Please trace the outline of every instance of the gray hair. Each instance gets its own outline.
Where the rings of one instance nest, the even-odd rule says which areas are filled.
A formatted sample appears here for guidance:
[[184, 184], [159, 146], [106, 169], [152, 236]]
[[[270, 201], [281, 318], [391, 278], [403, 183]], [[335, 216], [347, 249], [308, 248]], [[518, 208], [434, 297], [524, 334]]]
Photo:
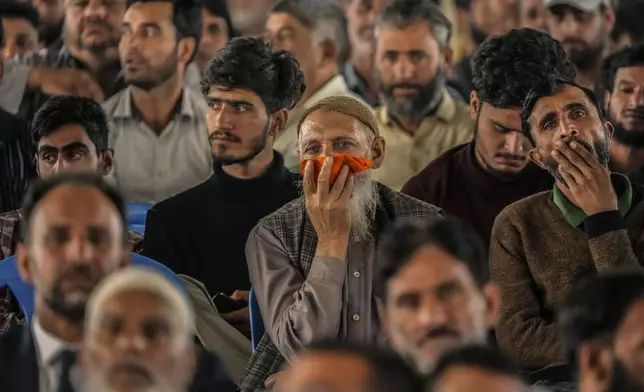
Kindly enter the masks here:
[[127, 267], [113, 273], [104, 279], [93, 292], [87, 304], [85, 323], [86, 334], [93, 334], [101, 323], [100, 316], [104, 306], [108, 301], [121, 294], [133, 292], [142, 292], [161, 299], [170, 309], [173, 316], [172, 320], [175, 325], [179, 335], [177, 342], [179, 347], [186, 347], [183, 345], [192, 342], [192, 335], [195, 328], [195, 315], [186, 295], [177, 287], [162, 275], [152, 269], [139, 267]]
[[386, 6], [378, 17], [375, 26], [388, 25], [403, 29], [414, 23], [421, 22], [427, 22], [431, 28], [433, 36], [436, 40], [442, 50], [448, 47], [452, 33], [452, 24], [442, 11], [438, 5], [431, 0], [394, 0]]
[[303, 24], [313, 31], [314, 35], [321, 41], [327, 40], [333, 42], [337, 49], [337, 62], [340, 67], [349, 59], [350, 47], [347, 21], [343, 7], [335, 0], [280, 0], [273, 8], [271, 13], [285, 13], [290, 15], [297, 19]]

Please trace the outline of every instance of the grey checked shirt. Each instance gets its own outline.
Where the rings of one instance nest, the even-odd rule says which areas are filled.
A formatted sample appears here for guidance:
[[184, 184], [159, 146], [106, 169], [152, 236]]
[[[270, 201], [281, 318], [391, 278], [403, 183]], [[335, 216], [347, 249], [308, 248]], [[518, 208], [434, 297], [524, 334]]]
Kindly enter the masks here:
[[439, 220], [443, 213], [439, 208], [394, 191], [378, 183], [379, 204], [373, 226], [373, 240], [362, 241], [352, 240], [349, 246], [346, 262], [332, 258], [315, 257], [317, 245], [317, 236], [308, 217], [303, 196], [260, 221], [249, 235], [246, 251], [251, 279], [265, 324], [266, 333], [260, 342], [246, 370], [240, 387], [242, 391], [261, 391], [266, 378], [276, 372], [302, 348], [314, 340], [332, 338], [368, 343], [376, 343], [380, 330], [380, 319], [377, 305], [379, 301], [374, 289], [376, 282], [374, 256], [379, 234], [393, 221]]

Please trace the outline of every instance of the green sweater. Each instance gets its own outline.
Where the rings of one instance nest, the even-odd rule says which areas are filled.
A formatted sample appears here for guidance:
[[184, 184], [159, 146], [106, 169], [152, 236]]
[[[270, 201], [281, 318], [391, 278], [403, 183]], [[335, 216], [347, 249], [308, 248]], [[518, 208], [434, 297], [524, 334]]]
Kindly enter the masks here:
[[551, 365], [565, 363], [565, 358], [558, 340], [554, 314], [557, 306], [573, 282], [583, 276], [621, 266], [644, 266], [644, 205], [642, 188], [638, 185], [631, 186], [625, 177], [613, 175], [613, 182], [619, 198], [620, 211], [604, 212], [588, 217], [573, 205], [559, 192], [546, 191], [521, 200], [509, 206], [498, 215], [493, 228], [490, 247], [491, 278], [501, 289], [501, 304], [500, 319], [495, 331], [499, 348], [517, 362], [524, 369], [535, 370]]

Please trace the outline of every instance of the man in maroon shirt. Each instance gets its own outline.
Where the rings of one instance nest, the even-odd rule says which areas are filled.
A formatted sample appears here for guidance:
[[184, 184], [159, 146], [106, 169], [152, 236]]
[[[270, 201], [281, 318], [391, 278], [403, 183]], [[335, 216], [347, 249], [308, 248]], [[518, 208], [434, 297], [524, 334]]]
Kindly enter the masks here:
[[575, 71], [560, 43], [544, 33], [530, 29], [518, 29], [485, 41], [478, 49], [472, 59], [474, 89], [470, 98], [471, 117], [476, 120], [474, 139], [469, 143], [455, 147], [437, 158], [404, 185], [402, 192], [443, 208], [446, 213], [457, 217], [473, 226], [488, 246], [494, 219], [508, 205], [522, 198], [552, 188], [553, 180], [549, 174], [530, 162], [528, 158], [530, 143], [521, 131], [520, 109], [522, 101], [539, 78], [548, 75], [557, 75], [568, 78], [574, 78]]

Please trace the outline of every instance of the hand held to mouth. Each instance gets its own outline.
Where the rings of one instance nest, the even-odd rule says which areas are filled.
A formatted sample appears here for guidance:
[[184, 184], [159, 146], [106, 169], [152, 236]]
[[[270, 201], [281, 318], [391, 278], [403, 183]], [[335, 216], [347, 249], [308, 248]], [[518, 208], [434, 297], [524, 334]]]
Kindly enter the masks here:
[[339, 258], [345, 261], [351, 227], [351, 222], [349, 206], [355, 180], [353, 175], [349, 173], [349, 166], [343, 165], [335, 182], [331, 185], [330, 180], [333, 163], [333, 158], [327, 157], [323, 164], [318, 178], [315, 179], [314, 164], [311, 160], [307, 162], [304, 172], [304, 191], [307, 212], [318, 237], [317, 255]]
[[608, 168], [600, 163], [595, 156], [575, 140], [568, 145], [562, 141], [557, 141], [552, 156], [558, 164], [558, 170], [564, 181], [556, 180], [559, 186], [568, 188], [573, 198], [572, 202], [579, 206], [588, 216], [607, 211], [613, 211], [618, 209], [618, 199], [612, 184]]

